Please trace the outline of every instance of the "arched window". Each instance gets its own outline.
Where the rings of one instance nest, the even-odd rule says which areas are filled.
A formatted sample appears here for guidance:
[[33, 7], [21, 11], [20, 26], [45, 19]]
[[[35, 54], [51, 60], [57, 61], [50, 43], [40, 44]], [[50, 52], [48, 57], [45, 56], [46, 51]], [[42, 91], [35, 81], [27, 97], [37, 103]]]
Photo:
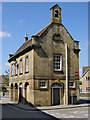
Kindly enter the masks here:
[[59, 18], [58, 17], [58, 10], [55, 10], [55, 17]]

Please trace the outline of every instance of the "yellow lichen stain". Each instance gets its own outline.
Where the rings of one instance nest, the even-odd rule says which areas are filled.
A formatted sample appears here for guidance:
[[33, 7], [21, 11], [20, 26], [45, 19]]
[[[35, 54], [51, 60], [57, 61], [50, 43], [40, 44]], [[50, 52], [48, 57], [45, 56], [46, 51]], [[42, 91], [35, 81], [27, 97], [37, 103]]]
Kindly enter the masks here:
[[60, 26], [58, 26], [57, 29], [58, 34], [59, 34]]

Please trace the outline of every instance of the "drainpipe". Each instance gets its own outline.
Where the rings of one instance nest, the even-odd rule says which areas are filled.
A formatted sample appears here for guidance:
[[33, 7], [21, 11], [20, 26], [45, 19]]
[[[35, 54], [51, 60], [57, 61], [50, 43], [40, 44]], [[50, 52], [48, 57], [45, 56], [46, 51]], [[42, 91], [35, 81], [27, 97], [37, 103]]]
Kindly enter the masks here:
[[68, 105], [68, 67], [67, 54], [67, 44], [65, 44], [66, 56], [66, 105]]

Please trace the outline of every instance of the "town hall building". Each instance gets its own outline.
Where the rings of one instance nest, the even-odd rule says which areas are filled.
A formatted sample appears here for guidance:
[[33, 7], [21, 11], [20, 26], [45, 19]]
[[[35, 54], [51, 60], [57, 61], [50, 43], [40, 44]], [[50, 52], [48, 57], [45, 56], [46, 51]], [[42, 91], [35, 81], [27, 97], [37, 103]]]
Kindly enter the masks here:
[[10, 101], [19, 102], [23, 102], [23, 103], [27, 102], [32, 104], [35, 106], [41, 106], [62, 105], [66, 105], [70, 104], [71, 95], [72, 96], [76, 96], [76, 100], [78, 104], [79, 98], [79, 50], [80, 52], [79, 45], [79, 41], [74, 40], [62, 23], [61, 16], [61, 9], [56, 3], [54, 6], [50, 8], [51, 12], [51, 18], [50, 23], [39, 32], [31, 37], [28, 41], [28, 37], [26, 33], [25, 36], [25, 41], [21, 47], [13, 54], [9, 54], [9, 85], [10, 89], [9, 93]]

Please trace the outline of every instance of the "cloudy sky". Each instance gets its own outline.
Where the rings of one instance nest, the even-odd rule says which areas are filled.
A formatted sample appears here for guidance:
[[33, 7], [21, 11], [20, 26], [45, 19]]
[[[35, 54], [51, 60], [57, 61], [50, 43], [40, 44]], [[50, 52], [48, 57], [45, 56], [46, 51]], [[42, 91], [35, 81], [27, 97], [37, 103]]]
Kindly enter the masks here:
[[[43, 3], [37, 2], [15, 2], [11, 2], [13, 3], [7, 2], [9, 3], [2, 3], [2, 31], [0, 31], [0, 39], [2, 36], [2, 74], [5, 74], [5, 70], [7, 70], [9, 69], [8, 64], [9, 53], [13, 53], [24, 43], [24, 39], [25, 33], [27, 33], [29, 38], [33, 35], [35, 34], [48, 24], [50, 23], [50, 8], [56, 3], [50, 2]], [[81, 77], [81, 72], [82, 66], [87, 66], [88, 64], [88, 3], [78, 2], [63, 2], [58, 3], [58, 5], [62, 8], [62, 12], [61, 14], [62, 18], [62, 22], [63, 24], [74, 39], [80, 41], [80, 50], [81, 48], [80, 57], [80, 66], [79, 64], [80, 71], [80, 75]]]

